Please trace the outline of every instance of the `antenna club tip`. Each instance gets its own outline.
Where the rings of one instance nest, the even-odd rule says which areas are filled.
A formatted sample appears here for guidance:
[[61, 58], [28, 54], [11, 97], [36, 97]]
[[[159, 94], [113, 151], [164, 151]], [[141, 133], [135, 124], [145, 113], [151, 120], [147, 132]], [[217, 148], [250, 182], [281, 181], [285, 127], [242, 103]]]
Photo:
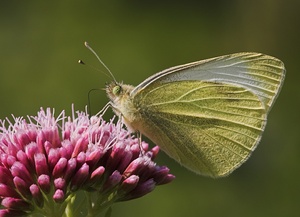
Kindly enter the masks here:
[[84, 45], [87, 47], [89, 47], [87, 40], [86, 42], [85, 40]]
[[78, 60], [78, 63], [84, 65], [86, 64], [81, 60]]

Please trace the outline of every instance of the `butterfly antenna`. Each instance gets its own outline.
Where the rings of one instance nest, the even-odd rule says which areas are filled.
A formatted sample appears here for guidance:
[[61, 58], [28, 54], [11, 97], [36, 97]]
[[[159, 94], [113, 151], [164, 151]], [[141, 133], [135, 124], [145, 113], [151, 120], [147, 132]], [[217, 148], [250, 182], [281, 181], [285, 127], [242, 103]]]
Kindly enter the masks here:
[[91, 48], [87, 42], [84, 43], [84, 44], [86, 48], [87, 48], [95, 55], [98, 60], [105, 68], [109, 73], [115, 82], [116, 82], [116, 80], [113, 74], [110, 70], [103, 62], [99, 57], [95, 51]]

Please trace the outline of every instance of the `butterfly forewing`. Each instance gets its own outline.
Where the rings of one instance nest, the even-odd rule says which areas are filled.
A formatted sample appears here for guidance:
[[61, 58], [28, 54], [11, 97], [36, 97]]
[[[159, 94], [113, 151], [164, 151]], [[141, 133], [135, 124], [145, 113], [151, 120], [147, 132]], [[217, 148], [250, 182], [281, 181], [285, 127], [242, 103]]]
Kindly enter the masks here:
[[266, 55], [258, 53], [237, 53], [235, 54], [227, 55], [199, 61], [178, 66], [167, 69], [148, 78], [133, 90], [133, 95], [140, 90], [153, 83], [157, 82], [161, 84], [166, 83], [183, 80], [189, 80], [212, 81], [240, 86], [251, 91], [258, 96], [266, 108], [266, 112], [268, 112], [279, 92], [284, 80], [285, 71], [283, 63], [276, 58]]

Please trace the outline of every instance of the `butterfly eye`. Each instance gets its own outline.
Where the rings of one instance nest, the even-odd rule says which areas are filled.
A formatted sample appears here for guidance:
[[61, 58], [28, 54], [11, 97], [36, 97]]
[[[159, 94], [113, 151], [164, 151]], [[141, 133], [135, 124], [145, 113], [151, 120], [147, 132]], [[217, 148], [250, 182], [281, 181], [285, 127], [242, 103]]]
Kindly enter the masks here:
[[112, 93], [117, 96], [119, 95], [121, 91], [121, 87], [118, 85], [114, 87], [113, 86]]

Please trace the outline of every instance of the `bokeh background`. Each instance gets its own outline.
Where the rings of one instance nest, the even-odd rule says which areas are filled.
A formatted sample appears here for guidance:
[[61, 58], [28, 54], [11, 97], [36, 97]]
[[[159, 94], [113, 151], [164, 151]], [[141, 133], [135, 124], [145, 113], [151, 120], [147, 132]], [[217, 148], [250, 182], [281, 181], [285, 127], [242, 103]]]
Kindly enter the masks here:
[[[171, 184], [156, 188], [154, 192], [140, 199], [116, 204], [113, 208], [113, 216], [138, 216], [149, 217], [155, 216], [174, 217], [187, 216], [194, 217], [203, 216], [207, 217], [234, 216], [253, 217], [300, 216], [300, 134], [299, 130], [300, 76], [299, 70], [300, 58], [300, 18], [299, 13], [300, 1], [285, 0], [221, 1], [200, 1], [36, 1], [0, 1], [0, 120], [12, 114], [19, 116], [34, 115], [41, 107], [54, 107], [58, 113], [65, 108], [70, 114], [72, 102], [77, 110], [83, 110], [88, 101], [87, 94], [91, 88], [103, 88], [106, 82], [111, 80], [101, 73], [88, 67], [77, 64], [77, 60], [81, 59], [99, 69], [105, 71], [93, 55], [82, 44], [86, 40], [97, 52], [119, 81], [136, 85], [152, 74], [168, 67], [220, 55], [243, 51], [254, 51], [269, 54], [279, 58], [285, 63], [287, 70], [286, 80], [280, 95], [270, 114], [267, 126], [261, 143], [250, 159], [240, 168], [226, 178], [214, 179], [199, 176], [183, 168], [161, 152], [157, 162], [169, 166], [177, 178]], [[91, 96], [92, 111], [97, 112], [107, 101], [104, 91], [94, 91]], [[107, 120], [113, 115], [108, 113]]]

